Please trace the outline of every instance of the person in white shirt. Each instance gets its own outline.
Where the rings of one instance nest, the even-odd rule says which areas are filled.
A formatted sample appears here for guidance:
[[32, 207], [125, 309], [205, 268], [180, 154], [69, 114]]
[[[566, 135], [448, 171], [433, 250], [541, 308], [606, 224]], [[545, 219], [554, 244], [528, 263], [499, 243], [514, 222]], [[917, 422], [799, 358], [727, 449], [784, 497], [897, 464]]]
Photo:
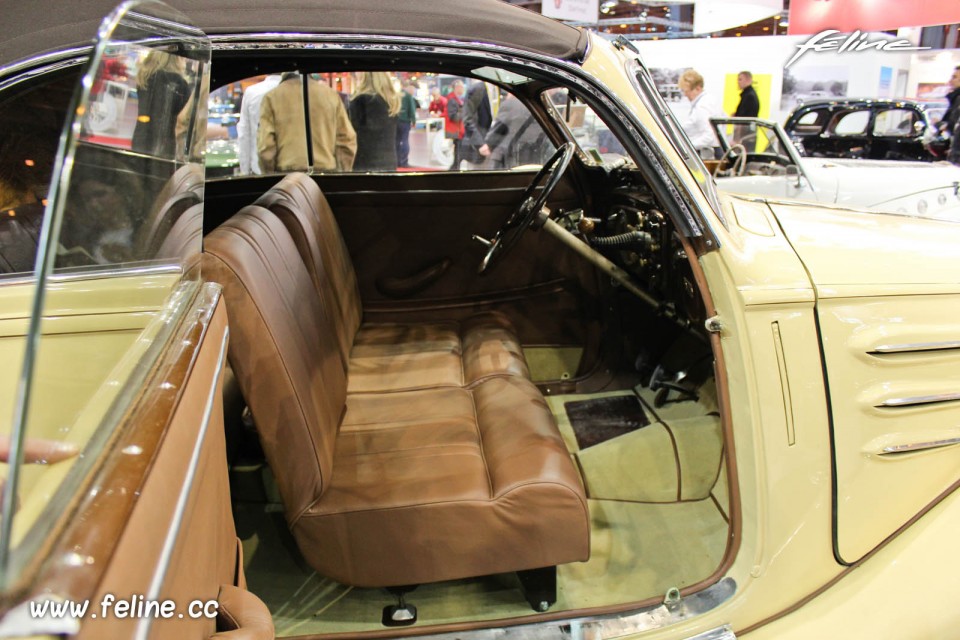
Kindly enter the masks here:
[[267, 93], [277, 87], [281, 79], [281, 75], [269, 75], [262, 81], [249, 87], [244, 93], [241, 105], [240, 114], [237, 126], [239, 161], [239, 166], [241, 175], [261, 174], [257, 149], [257, 135], [260, 118], [260, 109], [263, 98]]
[[678, 83], [680, 90], [690, 102], [689, 112], [681, 120], [681, 125], [692, 143], [702, 158], [714, 160], [718, 142], [709, 118], [722, 116], [720, 107], [712, 97], [704, 92], [704, 81], [702, 75], [692, 69], [688, 69], [681, 76]]

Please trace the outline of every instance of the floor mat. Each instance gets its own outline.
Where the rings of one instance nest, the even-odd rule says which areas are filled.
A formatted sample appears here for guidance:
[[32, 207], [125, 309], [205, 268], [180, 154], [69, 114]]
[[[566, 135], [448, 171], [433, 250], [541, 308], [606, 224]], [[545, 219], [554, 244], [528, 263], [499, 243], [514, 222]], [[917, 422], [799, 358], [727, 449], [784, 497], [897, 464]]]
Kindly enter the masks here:
[[650, 424], [650, 420], [647, 415], [640, 400], [633, 394], [566, 402], [564, 407], [577, 440], [578, 448], [582, 450], [634, 431]]
[[[644, 504], [589, 499], [591, 522], [591, 560], [558, 566], [558, 600], [551, 612], [631, 602], [665, 593], [671, 587], [683, 588], [706, 577], [719, 565], [727, 541], [727, 525], [712, 500], [666, 504]], [[273, 614], [277, 638], [323, 633], [355, 633], [384, 630], [380, 623], [381, 609], [394, 600], [385, 590], [350, 588], [316, 574], [304, 563], [287, 530], [282, 514], [265, 511], [262, 505], [234, 505], [243, 544], [248, 587], [266, 603]], [[417, 607], [420, 619], [416, 628], [468, 620], [492, 620], [535, 615], [523, 599], [515, 573], [421, 585], [406, 598]]]

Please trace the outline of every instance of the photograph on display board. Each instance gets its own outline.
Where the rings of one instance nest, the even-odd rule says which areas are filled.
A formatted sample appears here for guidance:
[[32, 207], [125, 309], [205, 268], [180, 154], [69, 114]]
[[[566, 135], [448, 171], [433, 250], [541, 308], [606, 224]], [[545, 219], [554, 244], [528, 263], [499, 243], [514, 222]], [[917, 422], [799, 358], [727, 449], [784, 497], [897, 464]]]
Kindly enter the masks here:
[[800, 66], [788, 69], [784, 69], [781, 90], [781, 111], [788, 112], [801, 103], [815, 99], [847, 97], [848, 91], [850, 68], [841, 66]]

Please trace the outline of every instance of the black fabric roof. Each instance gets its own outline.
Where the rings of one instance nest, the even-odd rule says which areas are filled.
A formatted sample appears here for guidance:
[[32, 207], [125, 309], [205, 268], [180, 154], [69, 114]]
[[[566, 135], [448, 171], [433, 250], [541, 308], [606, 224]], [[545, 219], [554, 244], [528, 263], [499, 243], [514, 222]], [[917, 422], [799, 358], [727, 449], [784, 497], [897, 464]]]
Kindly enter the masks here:
[[[300, 0], [272, 2], [261, 0], [168, 0], [168, 4], [182, 11], [208, 34], [270, 32], [353, 33], [445, 38], [468, 42], [485, 42], [509, 46], [574, 61], [582, 60], [587, 46], [587, 34], [579, 30], [499, 0]], [[90, 43], [103, 17], [118, 4], [117, 0], [0, 0], [0, 13], [4, 18], [3, 34], [0, 40], [0, 68], [42, 53]]]

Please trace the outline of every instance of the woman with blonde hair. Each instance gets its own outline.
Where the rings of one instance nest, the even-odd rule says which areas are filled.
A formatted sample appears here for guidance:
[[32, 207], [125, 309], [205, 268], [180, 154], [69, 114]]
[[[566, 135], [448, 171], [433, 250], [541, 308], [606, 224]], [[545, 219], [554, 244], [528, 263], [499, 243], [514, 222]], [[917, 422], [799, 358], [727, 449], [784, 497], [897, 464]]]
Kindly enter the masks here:
[[388, 72], [365, 72], [360, 75], [355, 92], [349, 108], [351, 122], [357, 134], [357, 152], [353, 168], [357, 170], [393, 170], [397, 169], [396, 134], [398, 115], [401, 105], [400, 95], [395, 87], [393, 78]]
[[177, 118], [190, 99], [188, 84], [184, 76], [184, 67], [182, 58], [159, 50], [152, 50], [141, 60], [137, 76], [138, 116], [132, 139], [132, 150], [155, 156], [171, 159], [176, 157], [176, 130]]

